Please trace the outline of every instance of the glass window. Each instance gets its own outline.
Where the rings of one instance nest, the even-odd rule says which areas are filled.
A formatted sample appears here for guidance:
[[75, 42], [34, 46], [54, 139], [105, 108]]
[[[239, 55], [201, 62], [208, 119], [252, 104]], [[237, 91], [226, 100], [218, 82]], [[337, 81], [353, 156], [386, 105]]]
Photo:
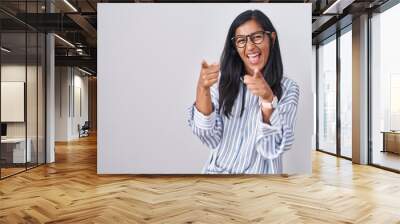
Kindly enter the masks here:
[[351, 30], [341, 35], [340, 40], [340, 119], [341, 123], [340, 125], [341, 145], [340, 149], [341, 155], [350, 158], [352, 157], [352, 35]]
[[[46, 56], [45, 49], [45, 35], [39, 31], [28, 27], [22, 23], [0, 12], [0, 37], [1, 55], [0, 59], [1, 103], [0, 109], [1, 115], [1, 131], [2, 135], [0, 147], [0, 178], [4, 178], [36, 166], [45, 162], [45, 60]], [[44, 1], [24, 2], [1, 2], [0, 6], [12, 9], [19, 13], [37, 13], [43, 11]]]
[[319, 46], [318, 51], [318, 148], [324, 151], [336, 154], [336, 39], [334, 36], [331, 41]]
[[372, 51], [371, 98], [371, 110], [372, 163], [393, 169], [400, 170], [400, 102], [399, 98], [400, 94], [400, 65], [399, 61], [400, 43], [400, 34], [396, 28], [400, 19], [400, 3], [384, 12], [373, 16], [371, 20], [372, 42]]
[[2, 136], [0, 149], [1, 151], [1, 177], [5, 177], [26, 170], [26, 161], [30, 162], [31, 155], [30, 144], [26, 142], [26, 120], [25, 115], [26, 109], [25, 104], [26, 80], [26, 32], [12, 33], [3, 33], [1, 35], [1, 46], [3, 50], [1, 50], [1, 92], [1, 107], [0, 105], [1, 114]]

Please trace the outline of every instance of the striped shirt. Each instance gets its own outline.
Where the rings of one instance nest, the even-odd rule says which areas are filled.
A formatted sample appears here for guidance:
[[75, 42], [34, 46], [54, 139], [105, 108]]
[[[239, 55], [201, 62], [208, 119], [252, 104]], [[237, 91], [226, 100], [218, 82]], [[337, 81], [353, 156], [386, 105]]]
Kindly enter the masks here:
[[[232, 108], [232, 116], [229, 118], [217, 112], [219, 108], [218, 101], [218, 89], [217, 84], [211, 87], [211, 97], [213, 109], [212, 113], [206, 116], [197, 110], [194, 102], [188, 109], [188, 122], [193, 132], [210, 150], [210, 154], [207, 161], [202, 170], [202, 174], [278, 174], [282, 173], [282, 153], [289, 150], [294, 141], [294, 136], [295, 120], [299, 95], [299, 86], [292, 80], [283, 76], [281, 83], [282, 85], [282, 96], [270, 117], [270, 125], [263, 122], [262, 114], [259, 102], [259, 97], [254, 95], [249, 90], [245, 91], [241, 88]], [[245, 104], [242, 118], [240, 115], [243, 94], [245, 94]]]

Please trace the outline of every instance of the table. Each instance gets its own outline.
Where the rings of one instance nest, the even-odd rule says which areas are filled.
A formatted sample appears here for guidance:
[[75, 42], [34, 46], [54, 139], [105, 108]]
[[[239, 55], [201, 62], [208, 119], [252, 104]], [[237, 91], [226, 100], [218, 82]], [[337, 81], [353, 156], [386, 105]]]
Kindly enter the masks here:
[[382, 152], [390, 152], [398, 154], [400, 154], [400, 131], [384, 131], [380, 132], [383, 133], [383, 148]]
[[[26, 138], [7, 138], [5, 139], [1, 139], [1, 153], [2, 159], [6, 159], [6, 163], [22, 163], [31, 162], [31, 148], [32, 142], [30, 138], [24, 139]], [[25, 152], [25, 146], [26, 142], [28, 143]]]

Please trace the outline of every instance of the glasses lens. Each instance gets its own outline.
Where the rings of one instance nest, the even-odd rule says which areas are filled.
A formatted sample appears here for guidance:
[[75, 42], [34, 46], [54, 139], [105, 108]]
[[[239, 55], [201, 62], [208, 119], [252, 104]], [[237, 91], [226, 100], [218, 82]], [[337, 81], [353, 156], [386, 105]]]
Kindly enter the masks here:
[[[257, 44], [263, 43], [264, 37], [265, 32], [263, 31], [259, 31], [254, 33], [250, 35], [249, 36], [249, 37], [252, 43]], [[235, 42], [236, 47], [241, 48], [245, 47], [245, 46], [247, 42], [247, 36], [237, 36], [233, 38], [234, 44]]]
[[258, 44], [262, 42], [264, 38], [264, 33], [262, 30], [261, 32], [257, 32], [251, 35], [250, 37], [253, 43]]
[[241, 48], [245, 46], [246, 44], [246, 37], [236, 37], [235, 39], [235, 43], [237, 47]]

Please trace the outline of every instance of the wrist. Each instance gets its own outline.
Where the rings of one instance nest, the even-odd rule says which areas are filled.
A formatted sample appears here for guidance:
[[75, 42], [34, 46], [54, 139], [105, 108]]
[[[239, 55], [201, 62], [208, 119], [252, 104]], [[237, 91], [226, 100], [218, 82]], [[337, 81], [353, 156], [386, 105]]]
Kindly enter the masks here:
[[265, 95], [260, 98], [264, 101], [272, 102], [274, 97], [275, 97], [274, 94], [267, 94], [269, 95]]
[[272, 94], [269, 98], [271, 99], [263, 99], [261, 96], [259, 99], [259, 103], [260, 107], [264, 110], [271, 110], [276, 108], [278, 103], [278, 101], [277, 97]]
[[210, 87], [206, 87], [198, 85], [197, 88], [198, 91], [203, 92], [208, 92], [210, 89]]
[[265, 123], [270, 124], [270, 118], [272, 114], [274, 109], [273, 108], [261, 107], [262, 120], [264, 124]]

